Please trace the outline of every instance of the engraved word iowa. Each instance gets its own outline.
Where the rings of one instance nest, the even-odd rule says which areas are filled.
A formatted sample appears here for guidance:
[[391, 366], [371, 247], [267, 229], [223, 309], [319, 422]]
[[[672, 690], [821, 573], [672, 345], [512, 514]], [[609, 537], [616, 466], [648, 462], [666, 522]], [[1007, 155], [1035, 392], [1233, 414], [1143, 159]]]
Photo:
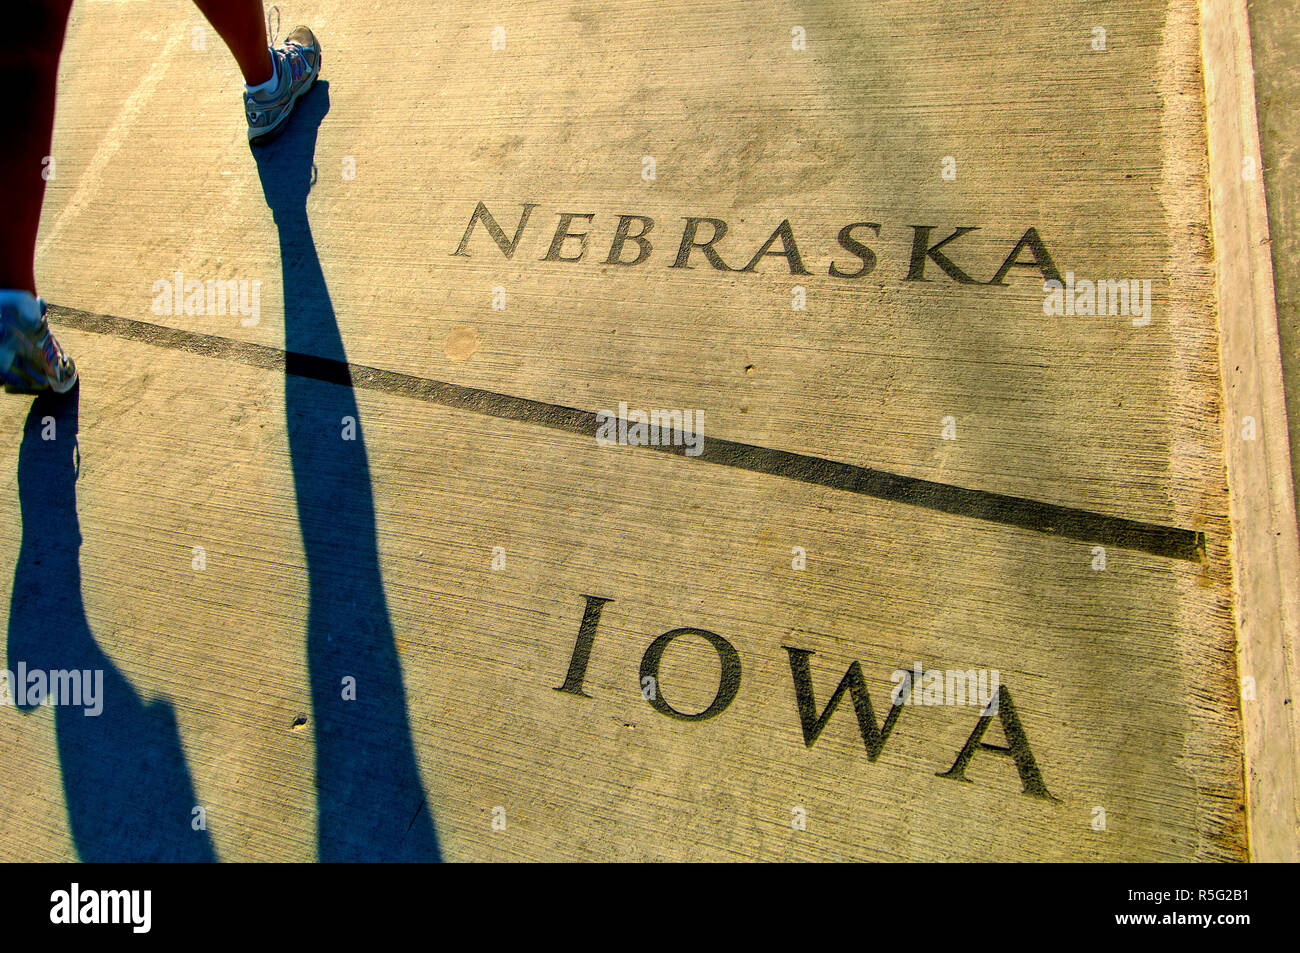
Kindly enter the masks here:
[[[640, 694], [655, 710], [669, 718], [691, 722], [703, 721], [724, 713], [741, 688], [742, 668], [739, 653], [728, 640], [714, 632], [696, 628], [677, 628], [657, 636], [644, 652], [639, 673]], [[815, 700], [812, 671], [813, 651], [785, 645], [792, 677], [794, 706], [806, 747], [811, 749], [832, 719], [845, 695], [850, 696], [868, 761], [874, 763], [881, 754], [908, 702], [896, 691], [891, 694], [891, 704], [882, 723], [878, 722], [859, 662], [853, 661], [820, 713]], [[1018, 773], [1024, 795], [1058, 801], [1048, 790], [1008, 687], [1001, 683], [989, 704], [982, 709], [973, 730], [947, 770], [934, 772], [938, 777], [967, 782], [966, 771], [976, 753], [988, 752], [1005, 757]], [[722, 668], [714, 700], [702, 711], [689, 713], [678, 710], [666, 698], [659, 678], [661, 661], [672, 644], [680, 638], [704, 639], [716, 650]], [[602, 610], [613, 599], [586, 595], [584, 612], [565, 681], [554, 690], [584, 698], [591, 698], [583, 688]], [[983, 738], [996, 717], [1007, 741], [1005, 746], [988, 743]]]

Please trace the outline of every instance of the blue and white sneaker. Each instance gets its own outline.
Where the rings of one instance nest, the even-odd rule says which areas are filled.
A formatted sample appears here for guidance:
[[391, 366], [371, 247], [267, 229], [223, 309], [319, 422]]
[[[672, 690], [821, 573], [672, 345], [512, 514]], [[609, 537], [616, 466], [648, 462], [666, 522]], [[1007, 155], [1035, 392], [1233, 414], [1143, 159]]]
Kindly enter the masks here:
[[256, 93], [245, 90], [244, 97], [250, 145], [259, 145], [270, 141], [281, 133], [297, 100], [310, 89], [319, 73], [321, 61], [321, 49], [312, 31], [304, 26], [297, 26], [286, 38], [283, 44], [270, 48], [277, 84], [269, 91]]
[[0, 378], [6, 391], [12, 393], [34, 393], [49, 390], [62, 394], [70, 390], [78, 381], [76, 366], [51, 333], [45, 316], [46, 306], [43, 300], [26, 295], [26, 302], [8, 302], [0, 304]]

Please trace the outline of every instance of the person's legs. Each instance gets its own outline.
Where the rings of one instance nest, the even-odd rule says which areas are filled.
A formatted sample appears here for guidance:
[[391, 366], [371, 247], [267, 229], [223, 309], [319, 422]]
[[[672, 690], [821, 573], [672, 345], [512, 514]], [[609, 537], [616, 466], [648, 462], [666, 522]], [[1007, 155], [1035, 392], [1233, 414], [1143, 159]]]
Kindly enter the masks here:
[[[0, 88], [6, 91], [0, 99], [0, 129], [4, 130], [6, 143], [0, 154], [0, 290], [23, 290], [35, 295], [34, 252], [45, 188], [45, 159], [50, 153], [54, 116], [57, 69], [72, 0], [17, 0], [16, 8], [7, 9], [5, 29], [0, 32]], [[234, 55], [247, 85], [259, 85], [272, 77], [273, 69], [265, 29], [262, 0], [194, 0]]]
[[72, 0], [17, 0], [16, 8], [6, 9], [5, 28], [0, 34], [0, 116], [0, 129], [4, 130], [5, 142], [0, 151], [0, 290], [19, 290], [34, 294], [34, 252], [46, 182], [45, 159], [50, 153], [54, 118], [57, 69]]
[[271, 79], [273, 72], [262, 0], [193, 0], [233, 54], [248, 86], [257, 86]]
[[[8, 391], [70, 390], [79, 379], [75, 365], [50, 332], [44, 303], [35, 296], [34, 257], [52, 139], [58, 66], [72, 0], [12, 0], [6, 10], [5, 29], [0, 35], [0, 123], [7, 141], [0, 149], [0, 384]], [[320, 66], [320, 47], [310, 30], [298, 26], [273, 53], [267, 41], [262, 0], [194, 0], [232, 52], [246, 81], [244, 99], [250, 144], [259, 145], [278, 134], [298, 98], [313, 84]]]
[[0, 128], [4, 129], [5, 143], [0, 149], [0, 381], [7, 390], [69, 390], [77, 381], [76, 367], [49, 333], [42, 303], [35, 297], [34, 253], [49, 166], [46, 161], [51, 149], [58, 64], [72, 0], [19, 0], [7, 10], [5, 29], [0, 34]]

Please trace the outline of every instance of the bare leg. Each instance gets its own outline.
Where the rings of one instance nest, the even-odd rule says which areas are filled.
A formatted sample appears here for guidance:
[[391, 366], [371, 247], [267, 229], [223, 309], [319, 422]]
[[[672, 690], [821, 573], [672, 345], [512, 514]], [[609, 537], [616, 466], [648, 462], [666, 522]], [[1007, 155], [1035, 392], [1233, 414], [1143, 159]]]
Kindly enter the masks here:
[[196, 4], [226, 44], [235, 58], [243, 75], [245, 83], [250, 86], [258, 85], [272, 78], [273, 69], [269, 51], [262, 0], [195, 0]]
[[0, 150], [0, 288], [26, 291], [35, 294], [34, 251], [45, 190], [45, 159], [50, 153], [54, 117], [57, 69], [72, 0], [20, 0], [6, 11], [4, 31], [0, 31], [0, 111], [0, 127], [5, 133], [5, 145]]

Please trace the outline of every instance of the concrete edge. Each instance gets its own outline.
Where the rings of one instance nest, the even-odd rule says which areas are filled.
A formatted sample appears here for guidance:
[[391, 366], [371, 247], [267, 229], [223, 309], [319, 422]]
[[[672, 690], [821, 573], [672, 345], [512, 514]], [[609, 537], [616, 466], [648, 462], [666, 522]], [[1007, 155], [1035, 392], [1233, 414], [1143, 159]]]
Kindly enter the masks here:
[[1201, 42], [1206, 97], [1211, 214], [1220, 327], [1220, 356], [1224, 395], [1225, 451], [1230, 494], [1235, 612], [1242, 705], [1249, 850], [1254, 861], [1300, 861], [1300, 727], [1296, 716], [1300, 676], [1297, 647], [1300, 642], [1300, 546], [1297, 530], [1279, 338], [1255, 98], [1254, 77], [1246, 0], [1200, 0]]

